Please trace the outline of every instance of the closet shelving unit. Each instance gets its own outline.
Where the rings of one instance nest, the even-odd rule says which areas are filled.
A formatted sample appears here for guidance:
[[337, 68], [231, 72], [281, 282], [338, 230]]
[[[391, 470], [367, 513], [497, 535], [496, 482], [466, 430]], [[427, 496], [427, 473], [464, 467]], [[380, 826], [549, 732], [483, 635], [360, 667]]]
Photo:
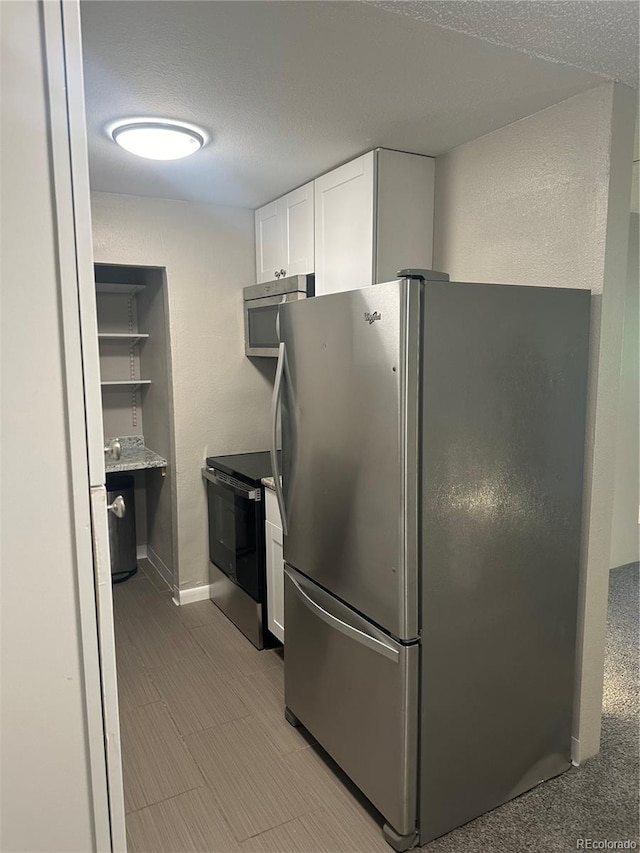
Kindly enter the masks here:
[[[151, 380], [142, 378], [138, 375], [139, 369], [139, 360], [137, 356], [137, 348], [149, 338], [149, 333], [140, 332], [137, 327], [136, 295], [144, 289], [145, 285], [140, 284], [96, 282], [96, 296], [114, 296], [125, 303], [118, 310], [109, 312], [108, 331], [101, 329], [105, 322], [99, 299], [98, 300], [98, 341], [100, 345], [107, 344], [122, 346], [124, 354], [128, 354], [126, 375], [116, 378], [101, 380], [102, 392], [131, 390], [131, 398], [132, 428], [138, 425], [138, 393], [151, 384]], [[101, 347], [101, 368], [104, 364], [103, 347]], [[108, 404], [108, 399], [103, 401], [103, 405]], [[112, 307], [118, 303], [112, 303]]]

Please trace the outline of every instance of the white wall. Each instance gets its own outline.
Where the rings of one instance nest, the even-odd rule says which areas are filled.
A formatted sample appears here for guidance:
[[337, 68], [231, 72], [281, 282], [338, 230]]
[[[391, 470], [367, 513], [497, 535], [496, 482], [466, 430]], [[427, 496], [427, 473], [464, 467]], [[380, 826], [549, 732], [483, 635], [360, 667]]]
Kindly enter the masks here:
[[208, 558], [206, 494], [200, 472], [205, 456], [265, 449], [269, 446], [268, 424], [274, 364], [267, 363], [264, 376], [244, 355], [242, 287], [255, 281], [254, 219], [250, 210], [95, 192], [92, 196], [95, 262], [166, 267], [174, 393], [176, 460], [178, 578], [180, 589], [208, 583]]
[[640, 310], [639, 248], [639, 236], [640, 218], [638, 213], [631, 213], [630, 218], [629, 249], [624, 314], [624, 324], [618, 417], [616, 453], [615, 483], [610, 564], [612, 568], [640, 560], [639, 496], [640, 474], [640, 434], [639, 411], [640, 361], [639, 321]]
[[[2, 39], [2, 140], [1, 144], [2, 222], [1, 278], [2, 452], [1, 497], [2, 541], [0, 774], [0, 848], [4, 851], [86, 852], [96, 848], [90, 775], [82, 642], [78, 598], [78, 573], [94, 577], [90, 546], [78, 557], [70, 468], [71, 453], [80, 453], [86, 469], [86, 447], [70, 448], [61, 321], [61, 289], [56, 248], [56, 221], [54, 212], [40, 4], [34, 2], [0, 3]], [[98, 657], [94, 645], [86, 645], [83, 654]], [[85, 507], [88, 517], [88, 476]]]
[[448, 272], [453, 280], [566, 286], [593, 290], [584, 528], [579, 631], [578, 678], [574, 750], [582, 759], [596, 753], [599, 743], [615, 450], [615, 431], [628, 231], [629, 195], [635, 111], [635, 92], [610, 83], [579, 95], [455, 149], [436, 159], [436, 191], [434, 267]]

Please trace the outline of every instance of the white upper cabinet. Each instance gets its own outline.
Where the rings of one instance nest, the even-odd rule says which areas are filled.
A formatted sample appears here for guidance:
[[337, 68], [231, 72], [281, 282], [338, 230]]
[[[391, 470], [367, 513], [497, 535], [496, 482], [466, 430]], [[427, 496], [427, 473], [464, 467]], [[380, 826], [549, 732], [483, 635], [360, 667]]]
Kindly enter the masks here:
[[315, 249], [316, 295], [357, 288], [371, 284], [373, 279], [373, 262], [374, 240], [373, 224], [374, 206], [374, 152], [370, 152], [315, 180]]
[[343, 165], [255, 211], [257, 282], [262, 283], [286, 276], [315, 272], [315, 294], [319, 295], [358, 288], [394, 279], [401, 268], [432, 268], [434, 185], [435, 159], [430, 157], [385, 149], [375, 149]]
[[261, 283], [285, 276], [310, 273], [314, 272], [314, 215], [313, 202], [314, 186], [312, 182], [255, 211], [257, 283]]
[[377, 149], [343, 165], [315, 180], [315, 291], [317, 295], [353, 289], [394, 279], [400, 268], [432, 268], [434, 181], [434, 158], [384, 149]]
[[293, 275], [310, 273], [314, 272], [314, 184], [311, 182], [293, 191], [280, 200], [283, 208], [283, 234], [285, 265], [286, 275]]
[[258, 283], [273, 280], [279, 272], [282, 265], [283, 254], [282, 216], [279, 210], [279, 203], [275, 201], [255, 211], [256, 249], [257, 279]]

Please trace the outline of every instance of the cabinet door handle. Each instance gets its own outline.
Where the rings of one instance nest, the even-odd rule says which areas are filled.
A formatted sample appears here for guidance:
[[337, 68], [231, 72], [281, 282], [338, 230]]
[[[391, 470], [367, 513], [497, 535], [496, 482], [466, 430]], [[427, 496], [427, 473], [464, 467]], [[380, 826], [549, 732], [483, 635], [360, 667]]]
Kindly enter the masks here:
[[281, 269], [280, 272], [280, 276], [284, 277], [286, 275], [286, 271], [285, 269]]
[[281, 275], [282, 274], [278, 271], [274, 271], [276, 272], [274, 274], [276, 279], [279, 279]]
[[119, 518], [123, 518], [126, 513], [126, 508], [124, 499], [122, 495], [118, 495], [111, 504], [107, 504], [107, 510], [112, 512]]

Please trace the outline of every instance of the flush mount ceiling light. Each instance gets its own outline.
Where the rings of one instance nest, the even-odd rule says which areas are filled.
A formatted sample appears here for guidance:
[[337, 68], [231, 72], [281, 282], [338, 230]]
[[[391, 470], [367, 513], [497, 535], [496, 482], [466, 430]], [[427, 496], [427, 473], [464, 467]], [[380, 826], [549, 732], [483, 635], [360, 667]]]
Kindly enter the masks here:
[[161, 160], [172, 160], [184, 158], [198, 151], [207, 141], [206, 134], [200, 129], [188, 124], [165, 119], [128, 119], [119, 121], [108, 128], [109, 135], [119, 145], [129, 152], [148, 159]]

